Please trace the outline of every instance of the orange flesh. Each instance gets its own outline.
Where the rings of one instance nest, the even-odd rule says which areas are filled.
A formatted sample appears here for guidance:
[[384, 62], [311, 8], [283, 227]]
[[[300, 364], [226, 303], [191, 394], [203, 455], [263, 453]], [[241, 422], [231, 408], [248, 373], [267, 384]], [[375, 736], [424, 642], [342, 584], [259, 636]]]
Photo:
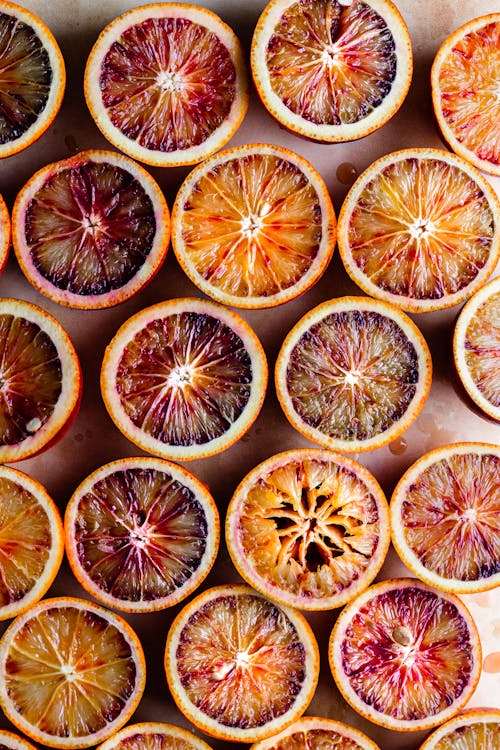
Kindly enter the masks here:
[[315, 124], [340, 125], [358, 122], [366, 117], [381, 104], [389, 92], [396, 74], [397, 63], [393, 36], [384, 19], [365, 3], [355, 0], [347, 7], [336, 0], [302, 0], [286, 9], [268, 42], [266, 59], [271, 85], [275, 93], [292, 112]]
[[473, 315], [468, 325], [465, 333], [464, 350], [465, 361], [475, 385], [485, 398], [495, 407], [500, 407], [500, 292], [490, 296], [486, 301], [481, 304]]
[[195, 750], [198, 746], [182, 738], [177, 737], [167, 732], [163, 733], [149, 732], [140, 733], [138, 733], [122, 739], [113, 745], [113, 750]]
[[373, 284], [385, 291], [417, 300], [438, 299], [458, 292], [472, 282], [488, 260], [495, 229], [494, 217], [486, 197], [475, 181], [459, 168], [433, 158], [415, 158], [411, 157], [388, 165], [365, 186], [349, 219], [348, 240], [354, 262]]
[[176, 655], [176, 661], [180, 680], [189, 698], [199, 710], [225, 726], [244, 729], [261, 726], [282, 715], [293, 706], [305, 678], [305, 651], [294, 625], [282, 610], [268, 600], [252, 595], [225, 595], [217, 598], [205, 604], [188, 619], [181, 633]]
[[308, 730], [295, 732], [286, 737], [278, 740], [276, 744], [266, 744], [266, 750], [362, 750], [362, 747], [357, 742], [346, 737], [332, 730], [317, 728], [313, 728]]
[[500, 750], [500, 724], [493, 722], [474, 722], [468, 726], [466, 725], [456, 728], [439, 740], [432, 746], [434, 750]]

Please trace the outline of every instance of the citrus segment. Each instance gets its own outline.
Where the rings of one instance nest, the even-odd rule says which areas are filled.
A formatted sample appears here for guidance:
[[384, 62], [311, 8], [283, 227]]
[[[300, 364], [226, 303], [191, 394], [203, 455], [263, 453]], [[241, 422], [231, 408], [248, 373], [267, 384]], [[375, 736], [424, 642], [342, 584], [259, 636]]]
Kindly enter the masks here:
[[1, 729], [0, 732], [0, 750], [36, 750], [36, 748], [24, 738], [6, 730]]
[[471, 709], [464, 713], [451, 719], [432, 733], [420, 747], [420, 750], [500, 750], [500, 711], [493, 709]]
[[379, 750], [378, 746], [362, 732], [341, 722], [329, 719], [307, 716], [300, 719], [278, 734], [254, 744], [249, 750], [325, 750], [329, 749], [348, 750]]
[[118, 732], [100, 746], [97, 750], [212, 750], [208, 744], [185, 729], [170, 724], [157, 722], [145, 722], [127, 726]]

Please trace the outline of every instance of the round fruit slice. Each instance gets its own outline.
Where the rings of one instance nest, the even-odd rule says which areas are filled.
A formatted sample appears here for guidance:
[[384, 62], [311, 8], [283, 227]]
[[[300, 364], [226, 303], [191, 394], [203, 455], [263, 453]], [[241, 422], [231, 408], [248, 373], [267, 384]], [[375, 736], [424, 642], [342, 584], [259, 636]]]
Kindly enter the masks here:
[[325, 184], [312, 165], [293, 152], [274, 145], [254, 144], [236, 147], [221, 153], [194, 169], [182, 185], [175, 201], [172, 218], [172, 244], [179, 262], [191, 280], [206, 294], [227, 305], [246, 308], [270, 307], [289, 301], [309, 289], [320, 277], [327, 267], [335, 246], [336, 224], [334, 210]]
[[251, 64], [254, 81], [263, 103], [275, 119], [290, 130], [311, 139], [326, 142], [350, 141], [365, 136], [385, 124], [396, 112], [403, 102], [411, 82], [412, 64], [411, 40], [405, 22], [391, 0], [356, 0], [348, 2], [341, 0], [271, 0], [258, 21], [252, 41]]
[[33, 606], [10, 625], [0, 641], [0, 702], [3, 710], [12, 723], [31, 738], [42, 744], [59, 748], [79, 748], [88, 747], [106, 739], [126, 723], [138, 705], [145, 686], [145, 661], [140, 641], [129, 625], [118, 615], [90, 602], [68, 597], [47, 599]]
[[427, 453], [407, 470], [395, 488], [390, 507], [392, 541], [400, 557], [410, 570], [422, 580], [444, 591], [467, 594], [490, 589], [500, 584], [500, 447], [481, 443], [463, 443], [445, 446]]
[[475, 293], [462, 310], [456, 324], [453, 342], [453, 351], [456, 370], [465, 389], [477, 406], [487, 415], [500, 422], [500, 277], [497, 277]]
[[160, 268], [168, 249], [169, 237], [169, 211], [161, 190], [147, 171], [123, 155], [107, 151], [84, 151], [68, 159], [48, 165], [36, 173], [21, 190], [15, 202], [13, 212], [13, 243], [18, 261], [29, 282], [40, 292], [54, 301], [66, 306], [83, 309], [97, 309], [115, 305], [133, 296], [149, 282]]
[[122, 325], [106, 350], [101, 373], [101, 390], [106, 407], [115, 424], [127, 438], [144, 450], [164, 458], [188, 460], [214, 455], [228, 448], [248, 430], [260, 411], [267, 384], [267, 364], [264, 351], [256, 335], [239, 315], [213, 302], [195, 298], [183, 298], [165, 301], [137, 313]]
[[215, 560], [219, 539], [219, 515], [213, 499], [206, 487], [187, 470], [169, 462], [153, 458], [126, 458], [105, 465], [86, 478], [75, 491], [68, 504], [65, 517], [66, 550], [73, 573], [88, 593], [108, 606], [130, 612], [152, 611], [172, 606], [189, 595], [207, 576]]
[[10, 462], [25, 459], [47, 448], [61, 437], [77, 415], [81, 396], [81, 373], [77, 354], [68, 336], [57, 320], [40, 308], [22, 300], [3, 298], [0, 302], [0, 462]]
[[472, 616], [458, 597], [441, 593], [414, 579], [392, 579], [373, 585], [341, 612], [332, 632], [329, 648], [330, 667], [338, 687], [347, 702], [360, 714], [374, 723], [399, 731], [414, 731], [428, 729], [442, 723], [463, 708], [474, 691], [481, 672], [481, 649], [479, 637]]
[[362, 732], [341, 722], [329, 719], [307, 716], [298, 720], [286, 729], [270, 738], [254, 744], [249, 750], [330, 750], [379, 750], [378, 746]]
[[[0, 194], [0, 273], [2, 273], [8, 260], [11, 236], [11, 225], [9, 213], [3, 197]], [[0, 23], [1, 21], [1, 11], [0, 13]]]
[[242, 577], [255, 588], [278, 602], [305, 610], [322, 610], [342, 606], [370, 584], [381, 568], [390, 543], [388, 506], [384, 494], [374, 477], [360, 464], [339, 454], [322, 450], [304, 449], [285, 452], [271, 457], [253, 469], [241, 482], [230, 501], [226, 522], [226, 543], [233, 562]]
[[319, 670], [319, 652], [313, 633], [304, 617], [293, 609], [280, 607], [246, 586], [229, 585], [209, 589], [187, 604], [173, 622], [167, 640], [165, 656], [165, 667], [170, 690], [178, 707], [191, 722], [205, 733], [223, 740], [252, 742], [272, 736], [300, 717], [307, 707], [316, 688]]
[[173, 166], [193, 164], [207, 157], [223, 146], [239, 127], [248, 107], [248, 86], [242, 48], [233, 31], [215, 14], [207, 9], [186, 3], [154, 3], [133, 9], [113, 20], [101, 33], [89, 56], [85, 72], [85, 97], [92, 116], [105, 137], [116, 147], [140, 161], [156, 166]]
[[0, 730], [0, 750], [36, 750], [36, 748], [24, 738], [6, 730]]
[[420, 747], [421, 750], [500, 750], [500, 710], [490, 709], [473, 709], [451, 719], [432, 733]]
[[0, 37], [3, 41], [0, 50], [0, 158], [10, 156], [23, 150], [39, 138], [53, 122], [61, 106], [65, 87], [65, 69], [62, 55], [55, 39], [45, 24], [36, 16], [26, 9], [5, 0], [0, 0]]
[[146, 722], [126, 726], [103, 744], [99, 746], [98, 750], [212, 750], [208, 744], [187, 730], [170, 724], [157, 722]]
[[410, 426], [422, 410], [430, 388], [432, 373], [431, 357], [424, 338], [411, 319], [392, 305], [363, 297], [343, 297], [324, 302], [303, 316], [287, 335], [278, 356], [276, 366], [276, 388], [279, 401], [289, 422], [307, 438], [327, 448], [350, 452], [373, 450], [393, 441]]
[[447, 308], [463, 301], [484, 284], [495, 268], [500, 252], [500, 202], [495, 192], [484, 176], [460, 157], [444, 151], [426, 148], [405, 150], [389, 154], [374, 162], [357, 180], [347, 195], [339, 216], [338, 235], [339, 249], [348, 275], [369, 295], [392, 302], [403, 309], [417, 313]]
[[500, 75], [500, 12], [473, 19], [452, 33], [442, 44], [435, 58], [431, 73], [432, 97], [435, 114], [443, 136], [452, 149], [480, 169], [500, 176], [500, 141], [498, 125], [500, 118], [500, 103], [498, 95], [498, 83]]

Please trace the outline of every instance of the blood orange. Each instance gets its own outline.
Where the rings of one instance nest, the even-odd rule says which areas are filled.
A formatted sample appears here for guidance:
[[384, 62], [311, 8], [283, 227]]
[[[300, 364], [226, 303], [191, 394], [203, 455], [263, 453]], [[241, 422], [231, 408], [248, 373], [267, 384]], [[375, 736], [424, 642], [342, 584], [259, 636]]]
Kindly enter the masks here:
[[249, 750], [379, 750], [378, 746], [362, 732], [341, 722], [330, 719], [307, 716], [298, 720], [286, 729], [270, 738], [254, 744]]
[[212, 750], [208, 744], [187, 730], [170, 724], [157, 722], [145, 722], [143, 723], [129, 725], [118, 732], [105, 742], [99, 746], [98, 750]]
[[0, 730], [0, 750], [36, 750], [36, 748], [24, 738], [9, 731], [5, 730]]
[[11, 225], [9, 213], [3, 197], [0, 194], [0, 274], [3, 271], [7, 262], [9, 252], [11, 236]]
[[420, 747], [420, 750], [498, 750], [500, 746], [500, 710], [490, 709], [471, 709], [451, 719], [433, 732]]

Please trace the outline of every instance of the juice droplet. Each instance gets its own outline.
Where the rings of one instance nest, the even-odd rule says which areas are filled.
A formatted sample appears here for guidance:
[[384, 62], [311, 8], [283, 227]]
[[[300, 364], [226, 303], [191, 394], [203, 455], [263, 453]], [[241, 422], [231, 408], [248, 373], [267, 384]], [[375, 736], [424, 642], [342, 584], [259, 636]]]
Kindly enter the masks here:
[[492, 652], [485, 657], [483, 664], [483, 670], [488, 673], [496, 673], [500, 672], [500, 652]]
[[406, 450], [408, 446], [407, 441], [403, 438], [399, 438], [389, 444], [389, 449], [392, 454], [397, 455], [402, 455]]
[[344, 162], [337, 167], [336, 174], [337, 179], [344, 185], [352, 185], [356, 179], [358, 174], [356, 167], [352, 164], [348, 162]]

